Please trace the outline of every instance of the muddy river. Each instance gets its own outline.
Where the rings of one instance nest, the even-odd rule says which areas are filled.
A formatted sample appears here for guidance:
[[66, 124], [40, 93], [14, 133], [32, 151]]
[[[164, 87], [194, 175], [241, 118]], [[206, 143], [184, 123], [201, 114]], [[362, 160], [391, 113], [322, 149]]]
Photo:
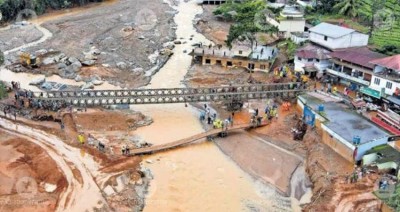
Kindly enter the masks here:
[[[217, 146], [209, 142], [202, 142], [189, 147], [148, 156], [144, 160], [143, 165], [150, 168], [153, 172], [154, 178], [150, 185], [150, 190], [146, 198], [146, 205], [143, 211], [286, 211], [299, 210], [299, 208], [291, 205], [291, 199], [279, 195], [272, 186], [266, 185], [255, 179], [243, 171], [229, 158], [220, 151]], [[198, 111], [190, 106], [186, 107], [182, 104], [172, 104], [170, 105], [156, 105], [132, 106], [132, 110], [138, 110], [152, 117], [155, 121], [152, 125], [138, 129], [136, 133], [152, 144], [162, 144], [191, 136], [204, 131], [198, 119]], [[197, 14], [202, 13], [202, 7], [196, 4], [196, 1], [185, 2], [182, 0], [177, 6], [173, 6], [178, 12], [174, 19], [177, 25], [177, 38], [184, 38], [187, 43], [176, 45], [173, 56], [153, 78], [148, 88], [167, 88], [184, 86], [182, 81], [191, 63], [191, 57], [183, 50], [191, 51], [193, 43], [202, 42], [207, 45], [211, 43], [202, 35], [196, 32], [192, 22]], [[2, 68], [0, 72], [0, 79], [15, 80], [20, 81], [23, 88], [37, 90], [36, 87], [29, 86], [29, 82], [39, 76], [22, 73], [16, 74]], [[46, 78], [50, 81], [60, 82], [72, 85], [82, 85], [72, 80], [66, 80], [56, 76]], [[116, 89], [111, 85], [106, 83], [95, 89]], [[51, 37], [51, 35], [46, 32], [44, 36]], [[193, 40], [188, 39], [193, 35]]]
[[[263, 211], [277, 209], [276, 199], [284, 199], [271, 188], [260, 183], [244, 172], [212, 143], [204, 142], [189, 147], [150, 156], [145, 159], [151, 162], [143, 164], [153, 171], [154, 176], [146, 202], [145, 211], [244, 211], [256, 209]], [[154, 123], [147, 127], [141, 128], [136, 132], [146, 140], [154, 144], [166, 143], [204, 132], [198, 118], [198, 112], [193, 108], [180, 103], [172, 105], [157, 105], [133, 106], [132, 108], [143, 112], [154, 118]], [[183, 50], [191, 51], [193, 43], [201, 42], [207, 45], [211, 43], [202, 35], [196, 32], [192, 22], [196, 15], [202, 12], [202, 7], [192, 1], [187, 3], [182, 2], [175, 8], [179, 13], [174, 17], [177, 25], [177, 38], [182, 38], [188, 43], [176, 46], [173, 55], [165, 65], [153, 78], [149, 87], [154, 88], [183, 87], [182, 81], [191, 63], [191, 57]], [[290, 207], [279, 206], [280, 210], [284, 209], [291, 210]], [[270, 194], [277, 195], [269, 199], [264, 196]], [[193, 35], [193, 41], [188, 40]]]

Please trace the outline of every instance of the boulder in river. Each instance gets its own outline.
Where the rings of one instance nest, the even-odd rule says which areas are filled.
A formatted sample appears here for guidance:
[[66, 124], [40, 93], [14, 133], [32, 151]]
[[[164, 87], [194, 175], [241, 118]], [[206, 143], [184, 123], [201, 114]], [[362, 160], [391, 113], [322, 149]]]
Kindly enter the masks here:
[[38, 56], [43, 55], [48, 53], [49, 52], [45, 49], [42, 49], [35, 51], [35, 55]]
[[127, 64], [124, 62], [119, 62], [116, 64], [119, 69], [126, 69], [127, 68]]
[[55, 63], [55, 59], [52, 57], [47, 57], [49, 58], [45, 58], [42, 63], [43, 65], [47, 65], [54, 64]]
[[169, 49], [162, 49], [160, 52], [161, 55], [165, 55], [169, 56], [173, 54], [173, 51]]
[[43, 76], [44, 77], [39, 77], [30, 82], [29, 85], [40, 85], [45, 82], [45, 77]]
[[76, 72], [74, 67], [72, 66], [66, 66], [68, 67], [59, 70], [59, 75], [63, 78], [71, 79], [75, 79], [76, 75]]
[[95, 64], [95, 60], [86, 60], [82, 62], [82, 65], [87, 66], [93, 66]]
[[98, 86], [103, 84], [104, 82], [104, 81], [96, 79], [92, 80], [91, 83], [94, 83], [92, 84]]
[[81, 86], [81, 90], [93, 89], [94, 88], [94, 84], [91, 82], [89, 82]]
[[145, 71], [144, 70], [144, 69], [139, 67], [137, 68], [132, 69], [132, 71], [137, 73]]
[[168, 43], [164, 43], [163, 46], [164, 48], [172, 50], [172, 48], [173, 50], [175, 46], [173, 42], [166, 42]]
[[58, 66], [58, 69], [63, 69], [67, 67], [68, 66], [64, 63], [60, 63], [56, 66]]

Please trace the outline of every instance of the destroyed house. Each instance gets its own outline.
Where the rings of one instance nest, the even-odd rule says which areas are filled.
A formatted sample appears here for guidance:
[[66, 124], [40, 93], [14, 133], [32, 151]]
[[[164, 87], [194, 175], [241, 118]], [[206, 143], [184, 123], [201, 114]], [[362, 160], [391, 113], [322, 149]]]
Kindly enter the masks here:
[[275, 47], [255, 46], [253, 48], [246, 46], [237, 46], [233, 48], [224, 47], [200, 46], [200, 47], [193, 49], [191, 54], [194, 60], [203, 65], [216, 65], [221, 66], [227, 68], [237, 67], [241, 67], [245, 68], [249, 70], [269, 71], [271, 65], [279, 50]]

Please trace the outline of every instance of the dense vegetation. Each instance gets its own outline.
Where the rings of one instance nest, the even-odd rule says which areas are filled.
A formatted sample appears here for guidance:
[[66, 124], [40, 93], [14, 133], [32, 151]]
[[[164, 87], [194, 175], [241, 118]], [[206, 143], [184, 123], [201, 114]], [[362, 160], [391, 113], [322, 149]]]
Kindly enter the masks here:
[[214, 12], [214, 14], [223, 18], [227, 20], [236, 22], [230, 27], [228, 38], [226, 42], [228, 46], [231, 46], [232, 42], [237, 39], [249, 39], [252, 43], [255, 39], [255, 33], [260, 32], [266, 32], [277, 31], [276, 28], [267, 24], [264, 16], [266, 7], [266, 2], [263, 0], [245, 0], [241, 3], [237, 3], [231, 0], [226, 3], [218, 7]]
[[0, 81], [0, 99], [6, 98], [8, 95], [6, 87], [2, 81]]
[[400, 211], [400, 184], [397, 184], [395, 190], [395, 191], [392, 196], [388, 199], [386, 199], [387, 204], [392, 207], [395, 211]]
[[0, 0], [0, 10], [3, 16], [2, 21], [10, 21], [14, 20], [17, 16], [19, 12], [25, 9], [31, 9], [35, 11], [37, 15], [41, 15], [49, 9], [59, 9], [66, 8], [74, 6], [80, 6], [92, 2], [100, 2], [104, 0]]
[[0, 49], [0, 67], [4, 62], [4, 55], [2, 51]]

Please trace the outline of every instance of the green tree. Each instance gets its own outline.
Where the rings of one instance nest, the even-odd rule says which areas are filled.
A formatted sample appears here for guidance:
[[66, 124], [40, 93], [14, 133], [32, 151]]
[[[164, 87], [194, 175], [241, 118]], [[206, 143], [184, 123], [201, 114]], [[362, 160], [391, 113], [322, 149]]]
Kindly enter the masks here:
[[2, 51], [0, 49], [0, 67], [4, 62], [4, 55]]
[[8, 93], [7, 92], [6, 87], [2, 81], [0, 81], [0, 99], [2, 99], [8, 97]]
[[214, 10], [214, 15], [218, 15], [235, 22], [230, 28], [228, 37], [226, 41], [227, 45], [231, 46], [233, 41], [237, 39], [241, 40], [248, 39], [253, 43], [255, 39], [255, 33], [260, 32], [268, 32], [271, 28], [268, 23], [265, 22], [265, 16], [266, 2], [263, 0], [245, 0], [240, 3], [233, 1], [228, 1], [227, 3], [223, 4]]
[[317, 11], [322, 14], [328, 14], [333, 12], [333, 9], [334, 5], [339, 1], [335, 0], [316, 0], [316, 11]]
[[341, 0], [340, 2], [336, 4], [333, 8], [333, 10], [337, 11], [339, 14], [348, 16], [353, 17], [353, 18], [358, 16], [359, 14], [359, 7], [362, 5], [363, 1], [364, 0]]

